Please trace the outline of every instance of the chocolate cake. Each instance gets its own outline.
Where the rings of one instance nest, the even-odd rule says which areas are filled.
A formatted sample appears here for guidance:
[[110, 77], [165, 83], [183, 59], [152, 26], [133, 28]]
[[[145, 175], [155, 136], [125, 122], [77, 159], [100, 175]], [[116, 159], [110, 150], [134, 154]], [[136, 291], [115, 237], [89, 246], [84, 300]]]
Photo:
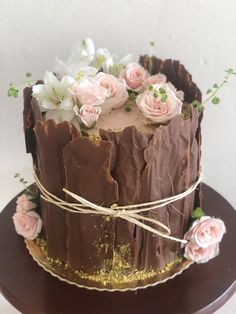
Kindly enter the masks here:
[[[27, 152], [32, 154], [33, 162], [39, 180], [50, 193], [68, 202], [76, 202], [73, 198], [63, 192], [64, 188], [96, 204], [106, 206], [137, 204], [159, 200], [181, 193], [197, 181], [200, 169], [201, 124], [202, 114], [190, 104], [195, 100], [201, 101], [201, 93], [188, 72], [180, 62], [168, 59], [164, 61], [154, 57], [141, 56], [140, 61], [144, 68], [151, 69], [151, 74], [162, 73], [179, 90], [184, 92], [184, 102], [182, 112], [166, 124], [150, 125], [144, 123], [138, 109], [134, 108], [129, 112], [119, 108], [101, 116], [95, 127], [85, 132], [77, 129], [72, 123], [65, 121], [57, 123], [52, 119], [45, 119], [39, 107], [38, 101], [32, 96], [32, 87], [27, 87], [24, 91], [24, 127]], [[41, 239], [45, 239], [47, 254], [53, 260], [59, 260], [74, 269], [81, 271], [88, 276], [98, 275], [102, 269], [107, 273], [112, 272], [117, 265], [131, 272], [160, 270], [184, 255], [181, 243], [155, 235], [139, 226], [121, 218], [102, 215], [72, 213], [40, 198], [40, 212], [43, 223]], [[159, 221], [168, 226], [173, 236], [181, 240], [189, 227], [191, 212], [200, 204], [199, 187], [189, 195], [168, 205], [143, 213], [148, 217]]]

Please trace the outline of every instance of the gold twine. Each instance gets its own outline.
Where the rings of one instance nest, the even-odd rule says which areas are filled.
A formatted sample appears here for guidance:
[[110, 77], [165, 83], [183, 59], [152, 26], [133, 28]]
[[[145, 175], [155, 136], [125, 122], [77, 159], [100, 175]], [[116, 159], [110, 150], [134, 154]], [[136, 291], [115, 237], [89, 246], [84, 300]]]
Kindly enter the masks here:
[[[202, 174], [200, 173], [198, 180], [190, 187], [182, 193], [160, 200], [144, 203], [131, 205], [121, 206], [114, 204], [110, 207], [106, 207], [99, 205], [93, 203], [79, 196], [64, 188], [63, 187], [63, 191], [80, 203], [71, 203], [61, 199], [48, 191], [43, 185], [38, 178], [35, 171], [33, 172], [36, 184], [41, 192], [41, 198], [48, 202], [53, 204], [69, 212], [79, 214], [94, 214], [103, 215], [120, 218], [132, 223], [154, 234], [174, 241], [179, 242], [186, 244], [187, 242], [186, 240], [177, 238], [170, 235], [171, 231], [169, 227], [159, 221], [155, 219], [140, 215], [140, 213], [163, 207], [185, 197], [190, 194], [196, 189], [198, 185], [202, 180]], [[148, 222], [158, 226], [165, 230], [166, 232], [160, 231], [143, 222]], [[141, 222], [140, 220], [145, 221]]]

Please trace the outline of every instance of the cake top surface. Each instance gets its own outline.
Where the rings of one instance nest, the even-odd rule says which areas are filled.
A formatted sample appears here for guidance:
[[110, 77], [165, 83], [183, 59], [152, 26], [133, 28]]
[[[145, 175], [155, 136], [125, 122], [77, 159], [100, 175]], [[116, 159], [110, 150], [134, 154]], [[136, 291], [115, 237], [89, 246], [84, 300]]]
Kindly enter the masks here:
[[201, 94], [198, 88], [191, 80], [191, 76], [179, 62], [170, 60], [163, 61], [152, 56], [141, 58], [141, 64], [133, 61], [129, 54], [120, 60], [110, 54], [106, 48], [100, 48], [96, 51], [92, 40], [86, 39], [73, 50], [66, 63], [58, 60], [55, 72], [46, 72], [43, 82], [39, 82], [33, 86], [33, 96], [37, 101], [41, 114], [41, 120], [53, 119], [58, 123], [68, 120], [84, 133], [99, 135], [99, 129], [112, 130], [118, 132], [129, 126], [134, 126], [141, 132], [151, 134], [160, 125], [167, 124], [175, 117], [183, 113], [183, 101], [189, 103], [195, 99], [201, 100]]

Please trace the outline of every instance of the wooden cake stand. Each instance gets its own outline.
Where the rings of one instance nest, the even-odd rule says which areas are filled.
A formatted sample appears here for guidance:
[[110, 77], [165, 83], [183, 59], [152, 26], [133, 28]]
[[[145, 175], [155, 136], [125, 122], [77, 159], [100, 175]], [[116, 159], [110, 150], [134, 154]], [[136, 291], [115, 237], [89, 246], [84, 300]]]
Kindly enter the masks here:
[[222, 218], [226, 225], [227, 230], [220, 247], [220, 255], [206, 264], [192, 265], [179, 276], [162, 284], [135, 292], [105, 292], [91, 291], [64, 283], [53, 277], [37, 265], [27, 251], [23, 238], [16, 234], [11, 218], [15, 210], [16, 197], [9, 203], [0, 215], [0, 286], [1, 292], [10, 303], [21, 312], [25, 314], [181, 314], [200, 313], [208, 314], [213, 313], [219, 308], [233, 295], [236, 290], [236, 212], [224, 198], [208, 186], [203, 185], [203, 207], [209, 215]]

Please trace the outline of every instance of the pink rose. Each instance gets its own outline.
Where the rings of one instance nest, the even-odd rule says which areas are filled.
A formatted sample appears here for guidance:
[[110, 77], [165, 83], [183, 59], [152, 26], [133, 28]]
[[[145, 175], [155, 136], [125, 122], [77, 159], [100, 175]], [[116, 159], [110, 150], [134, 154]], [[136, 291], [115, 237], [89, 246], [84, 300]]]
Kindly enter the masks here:
[[184, 238], [191, 241], [194, 240], [194, 241], [199, 247], [203, 248], [207, 248], [207, 247], [220, 242], [226, 230], [224, 222], [220, 219], [216, 218], [212, 218], [208, 216], [204, 216], [199, 219], [194, 221], [193, 225], [185, 235]]
[[16, 212], [13, 216], [13, 220], [15, 227], [17, 233], [25, 238], [29, 240], [34, 240], [38, 235], [41, 231], [42, 227], [42, 221], [39, 215], [34, 211], [29, 211], [27, 212]]
[[75, 83], [70, 91], [74, 97], [75, 101], [77, 98], [81, 104], [84, 105], [92, 105], [96, 106], [97, 105], [101, 105], [105, 100], [108, 95], [107, 89], [102, 86], [101, 86], [91, 79], [86, 79], [81, 82], [77, 83]]
[[147, 77], [147, 78], [143, 83], [143, 85], [146, 89], [148, 85], [162, 84], [166, 82], [167, 79], [165, 75], [160, 73]]
[[219, 244], [217, 243], [210, 245], [209, 246], [205, 248], [199, 247], [199, 245], [197, 245], [195, 241], [190, 241], [185, 247], [185, 252], [184, 254], [185, 258], [189, 259], [197, 263], [203, 263], [207, 262], [211, 259], [215, 257], [219, 254]]
[[121, 70], [120, 74], [120, 78], [125, 80], [127, 88], [134, 91], [138, 92], [142, 90], [144, 81], [146, 80], [149, 74], [148, 73], [142, 66], [136, 63], [129, 63], [125, 68]]
[[74, 110], [76, 114], [84, 125], [88, 128], [93, 128], [95, 125], [102, 111], [102, 108], [97, 106], [89, 105], [84, 105], [80, 108], [79, 109], [76, 105], [74, 108]]
[[17, 198], [16, 205], [17, 203], [16, 211], [19, 212], [26, 212], [31, 210], [37, 207], [37, 205], [33, 202], [31, 201], [32, 197], [28, 195], [24, 194], [23, 194]]
[[108, 113], [114, 108], [122, 107], [127, 100], [129, 96], [127, 91], [126, 88], [124, 80], [118, 79], [112, 75], [110, 74], [106, 74], [102, 72], [99, 72], [94, 78], [95, 81], [101, 86], [107, 89], [107, 92], [109, 96], [101, 106], [102, 108], [102, 113]]
[[184, 100], [184, 92], [181, 90], [177, 90], [174, 85], [170, 82], [168, 82], [164, 85], [167, 86], [168, 86], [175, 94], [178, 99], [182, 101]]
[[[138, 95], [136, 99], [136, 103], [138, 107], [147, 119], [148, 118], [157, 123], [162, 123], [166, 122], [170, 120], [181, 113], [182, 103], [176, 96], [174, 92], [167, 86], [163, 87], [163, 84], [157, 84], [153, 86], [154, 91], [147, 90], [141, 94]], [[160, 96], [156, 97], [155, 90], [159, 91], [160, 88], [164, 88], [166, 93], [167, 99], [164, 101], [162, 101]]]

